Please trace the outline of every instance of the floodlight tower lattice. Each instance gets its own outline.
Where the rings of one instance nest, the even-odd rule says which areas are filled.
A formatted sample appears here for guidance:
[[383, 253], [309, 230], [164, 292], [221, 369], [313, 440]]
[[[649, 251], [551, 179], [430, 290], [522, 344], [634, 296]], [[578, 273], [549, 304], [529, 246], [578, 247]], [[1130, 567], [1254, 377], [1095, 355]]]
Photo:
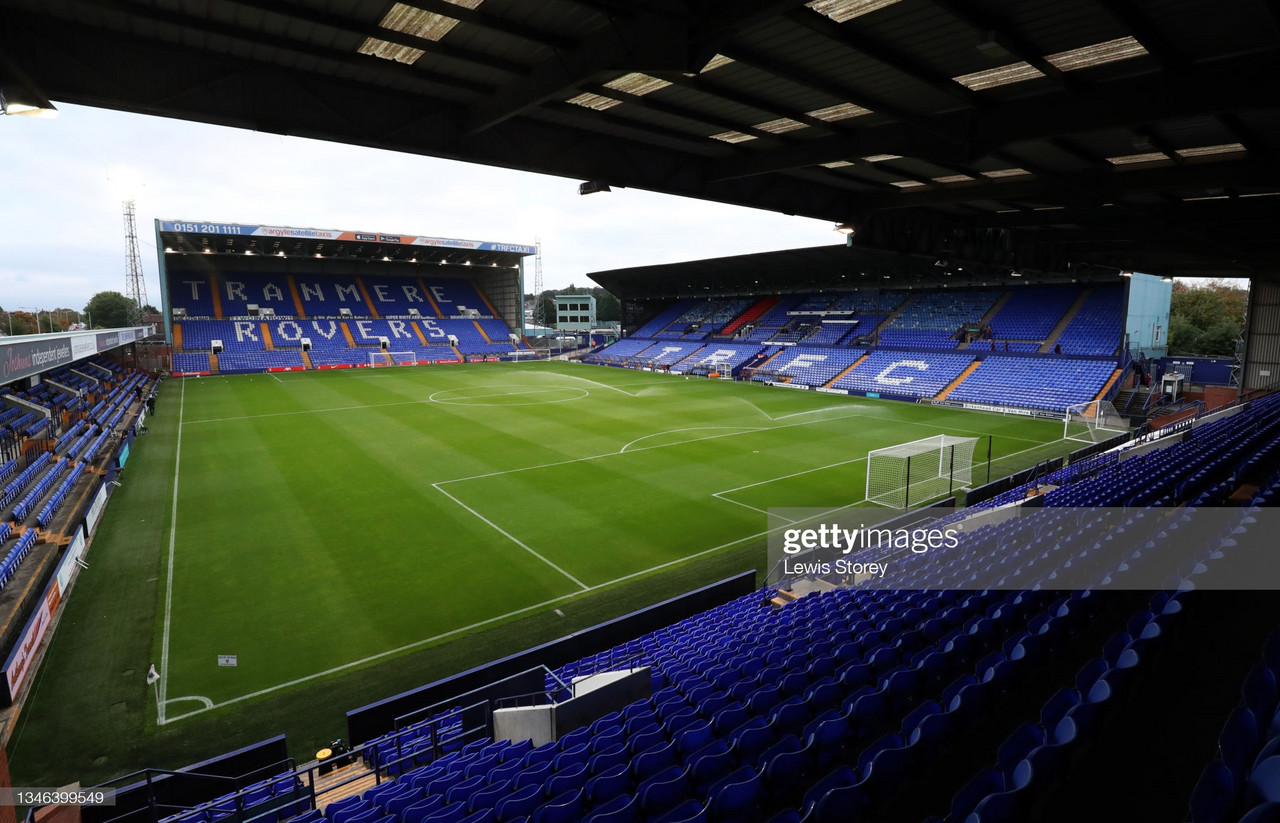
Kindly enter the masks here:
[[148, 302], [145, 281], [142, 269], [136, 225], [136, 212], [134, 200], [130, 199], [123, 202], [123, 214], [126, 243], [126, 296], [132, 299], [134, 303], [129, 320], [131, 325], [141, 325], [143, 318], [143, 308]]
[[535, 238], [535, 259], [533, 288], [534, 302], [531, 318], [533, 326], [540, 328], [545, 328], [547, 324], [542, 297], [544, 287], [540, 236]]

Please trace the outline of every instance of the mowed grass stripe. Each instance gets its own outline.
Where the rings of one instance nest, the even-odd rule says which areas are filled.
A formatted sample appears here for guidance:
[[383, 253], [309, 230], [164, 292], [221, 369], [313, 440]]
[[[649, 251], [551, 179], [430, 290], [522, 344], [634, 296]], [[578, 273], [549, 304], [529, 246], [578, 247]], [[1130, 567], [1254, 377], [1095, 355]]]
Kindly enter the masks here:
[[[419, 453], [434, 440], [397, 416], [404, 410], [374, 409], [365, 414], [313, 416], [306, 420], [263, 418], [207, 426], [198, 444], [185, 441], [177, 571], [180, 584], [175, 586], [169, 697], [196, 693], [217, 702], [332, 667], [572, 591], [574, 587], [536, 561], [495, 542], [472, 517], [440, 497], [429, 484], [430, 467]], [[233, 486], [221, 470], [230, 455], [249, 470]], [[217, 654], [238, 654], [241, 664], [234, 668], [216, 666]]]

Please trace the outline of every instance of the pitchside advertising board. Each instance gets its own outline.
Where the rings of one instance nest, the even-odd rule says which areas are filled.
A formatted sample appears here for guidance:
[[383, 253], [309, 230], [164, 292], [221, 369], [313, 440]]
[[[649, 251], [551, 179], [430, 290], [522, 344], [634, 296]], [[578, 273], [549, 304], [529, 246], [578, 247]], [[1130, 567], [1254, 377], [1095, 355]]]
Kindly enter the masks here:
[[77, 531], [64, 556], [55, 575], [46, 588], [39, 602], [4, 665], [5, 704], [11, 704], [32, 670], [35, 657], [42, 641], [49, 629], [62, 599], [69, 588], [76, 564], [83, 555], [86, 547], [85, 533], [82, 526]]
[[249, 236], [297, 239], [311, 239], [360, 242], [503, 252], [527, 255], [537, 254], [536, 246], [397, 234], [272, 226], [161, 220], [160, 231], [183, 234]]

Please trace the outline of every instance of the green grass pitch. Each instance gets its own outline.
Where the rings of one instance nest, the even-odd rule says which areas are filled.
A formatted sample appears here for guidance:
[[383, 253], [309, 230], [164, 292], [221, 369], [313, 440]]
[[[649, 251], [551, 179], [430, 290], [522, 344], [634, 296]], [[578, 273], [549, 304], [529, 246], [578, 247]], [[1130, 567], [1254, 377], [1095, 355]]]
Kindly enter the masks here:
[[[769, 507], [843, 507], [863, 500], [868, 450], [942, 433], [993, 437], [993, 478], [1070, 450], [1059, 422], [563, 363], [520, 363], [219, 377], [167, 382], [149, 435], [141, 440], [96, 542], [11, 750], [16, 778], [56, 785], [74, 779], [96, 779], [141, 765], [181, 766], [148, 758], [205, 756], [284, 728], [322, 742], [344, 710], [707, 582], [728, 571], [760, 566]], [[159, 695], [138, 686], [150, 662], [163, 671]], [[62, 767], [43, 753], [61, 746], [73, 755]], [[250, 730], [245, 741], [225, 736], [238, 724]], [[218, 655], [237, 655], [235, 667], [218, 665]], [[336, 711], [313, 730], [320, 709]]]

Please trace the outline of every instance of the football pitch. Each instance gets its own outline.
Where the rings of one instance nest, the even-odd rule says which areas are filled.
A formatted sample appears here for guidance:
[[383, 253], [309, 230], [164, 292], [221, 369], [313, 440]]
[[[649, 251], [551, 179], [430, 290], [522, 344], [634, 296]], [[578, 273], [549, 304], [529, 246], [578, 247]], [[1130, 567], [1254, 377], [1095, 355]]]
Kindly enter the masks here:
[[995, 477], [1065, 450], [1060, 423], [664, 375], [568, 364], [527, 363], [341, 371], [186, 380], [178, 387], [179, 449], [159, 655], [162, 724], [454, 636], [603, 587], [638, 582], [646, 573], [729, 547], [763, 539], [770, 506], [842, 508], [864, 499], [867, 450], [941, 433], [994, 436]]
[[[142, 767], [177, 767], [283, 732], [297, 754], [344, 735], [344, 711], [582, 629], [749, 568], [765, 571], [767, 512], [771, 507], [839, 508], [864, 504], [867, 451], [939, 434], [992, 437], [993, 479], [1071, 450], [1061, 422], [583, 365], [545, 362], [341, 370], [169, 380], [107, 510], [9, 744], [12, 774], [25, 785], [92, 784]], [[985, 482], [985, 441], [975, 456], [974, 482]], [[144, 681], [151, 663], [164, 675], [154, 687]]]

